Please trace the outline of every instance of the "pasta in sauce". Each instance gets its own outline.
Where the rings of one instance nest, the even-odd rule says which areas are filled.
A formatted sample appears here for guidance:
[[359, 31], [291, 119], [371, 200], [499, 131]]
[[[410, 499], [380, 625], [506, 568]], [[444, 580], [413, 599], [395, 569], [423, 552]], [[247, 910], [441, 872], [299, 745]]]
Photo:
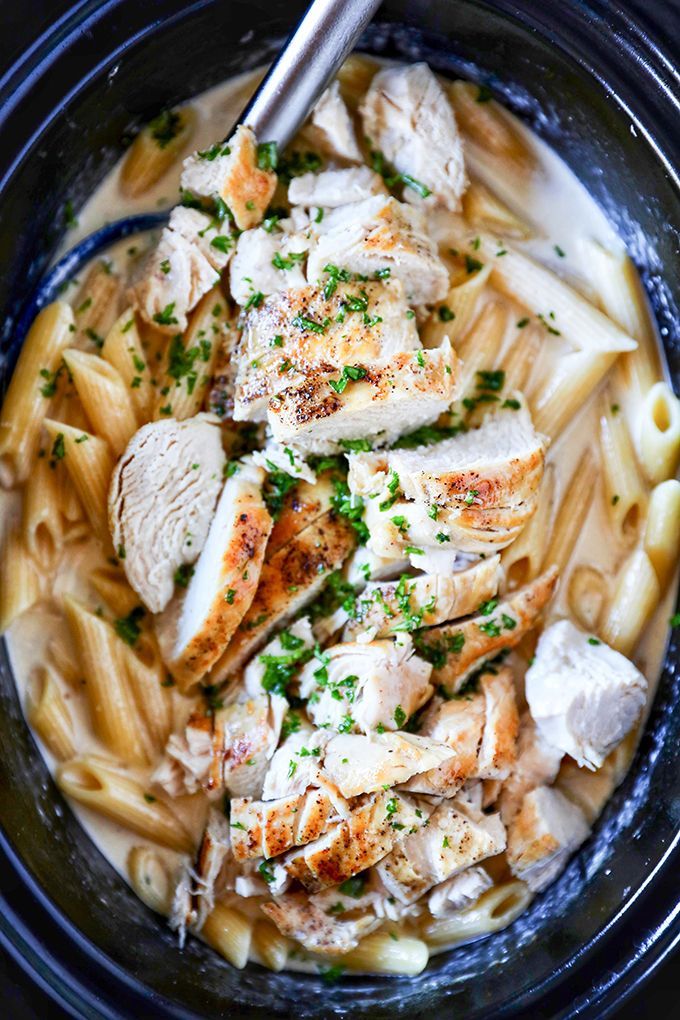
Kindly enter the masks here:
[[119, 242], [38, 316], [24, 344], [0, 420], [3, 533], [0, 617], [26, 713], [57, 782], [95, 842], [151, 909], [168, 917], [181, 938], [197, 934], [235, 967], [418, 974], [431, 955], [507, 926], [564, 867], [626, 771], [659, 674], [674, 591], [680, 514], [680, 407], [665, 378], [654, 329], [633, 265], [599, 209], [558, 158], [479, 86], [436, 78], [425, 65], [400, 66], [352, 56], [285, 154], [243, 129], [214, 145], [259, 81], [259, 72], [230, 81], [151, 122], [83, 209], [68, 245], [110, 218], [172, 205], [180, 177], [182, 202], [165, 231]]

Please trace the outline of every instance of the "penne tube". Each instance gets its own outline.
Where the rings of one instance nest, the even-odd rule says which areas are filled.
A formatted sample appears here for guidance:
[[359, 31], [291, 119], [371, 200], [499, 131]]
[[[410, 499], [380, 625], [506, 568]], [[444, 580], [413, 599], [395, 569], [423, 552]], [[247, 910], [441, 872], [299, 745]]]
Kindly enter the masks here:
[[95, 263], [90, 270], [81, 289], [73, 303], [77, 333], [77, 345], [82, 348], [91, 349], [93, 344], [96, 348], [101, 348], [106, 335], [119, 315], [119, 306], [122, 295], [122, 285], [120, 277], [113, 272], [109, 263], [101, 260]]
[[155, 752], [162, 752], [172, 729], [172, 703], [169, 689], [162, 686], [167, 676], [159, 657], [154, 665], [150, 666], [144, 663], [127, 644], [120, 640], [116, 643], [116, 654], [115, 669], [126, 677], [136, 705], [137, 713], [144, 721]]
[[469, 184], [462, 198], [464, 216], [471, 225], [509, 238], [526, 240], [534, 235], [532, 227], [515, 214], [493, 191], [480, 181], [472, 179]]
[[115, 368], [100, 356], [69, 348], [63, 353], [64, 360], [73, 378], [76, 389], [88, 418], [98, 436], [107, 440], [114, 454], [120, 457], [132, 435], [137, 431], [137, 421], [129, 390]]
[[639, 439], [641, 464], [645, 474], [649, 481], [656, 484], [673, 477], [677, 470], [680, 459], [680, 402], [666, 382], [657, 382], [647, 392], [641, 409]]
[[600, 439], [602, 470], [607, 511], [614, 534], [619, 539], [630, 544], [636, 540], [647, 505], [646, 487], [640, 473], [625, 415], [620, 406], [614, 402], [609, 390], [603, 394], [600, 406]]
[[42, 741], [55, 758], [63, 761], [72, 758], [76, 753], [72, 720], [63, 695], [54, 674], [47, 668], [41, 666], [34, 671], [29, 684], [27, 699], [27, 716], [30, 723]]
[[505, 381], [504, 388], [506, 392], [517, 390], [523, 391], [528, 384], [541, 349], [541, 339], [540, 332], [535, 326], [529, 325], [521, 329], [518, 329], [509, 349], [503, 356], [503, 367], [505, 374]]
[[62, 792], [80, 804], [87, 807], [145, 838], [181, 853], [190, 853], [193, 849], [193, 841], [179, 820], [164, 801], [148, 793], [138, 780], [120, 771], [113, 762], [95, 755], [84, 755], [58, 767], [56, 774], [56, 780]]
[[171, 338], [167, 356], [166, 369], [157, 395], [153, 414], [154, 420], [170, 416], [180, 421], [193, 416], [201, 409], [212, 377], [214, 365], [221, 342], [228, 328], [228, 304], [219, 287], [215, 287], [203, 297], [192, 314], [185, 335]]
[[131, 145], [120, 171], [120, 187], [123, 194], [131, 198], [138, 198], [150, 190], [177, 162], [182, 154], [187, 148], [195, 129], [196, 115], [189, 106], [163, 111], [139, 132]]
[[107, 515], [107, 501], [109, 485], [114, 463], [108, 444], [101, 438], [51, 419], [46, 419], [44, 424], [52, 443], [52, 456], [63, 460], [95, 535], [108, 547], [110, 543]]
[[114, 568], [100, 568], [93, 571], [88, 579], [96, 591], [116, 617], [120, 618], [128, 616], [139, 604], [139, 598], [130, 586], [122, 570]]
[[65, 621], [61, 622], [58, 635], [50, 638], [47, 651], [48, 663], [55, 668], [57, 672], [68, 685], [78, 689], [84, 682], [83, 670], [74, 647], [72, 639]]
[[545, 567], [556, 566], [562, 576], [565, 572], [576, 542], [584, 527], [589, 513], [594, 501], [593, 497], [598, 475], [598, 466], [594, 454], [588, 448], [576, 467], [557, 511], [550, 539], [543, 563]]
[[461, 132], [485, 152], [489, 152], [514, 165], [516, 169], [530, 170], [535, 164], [535, 159], [521, 132], [513, 123], [507, 112], [492, 99], [483, 99], [480, 103], [480, 96], [484, 96], [483, 87], [470, 82], [440, 79], [451, 101]]
[[292, 941], [283, 936], [271, 922], [263, 919], [256, 922], [253, 930], [252, 945], [259, 962], [272, 971], [279, 972], [285, 968], [288, 957], [293, 946]]
[[253, 922], [238, 911], [223, 903], [217, 902], [206, 919], [201, 930], [202, 937], [233, 966], [239, 969], [243, 969], [248, 961], [253, 929]]
[[507, 326], [507, 311], [501, 303], [492, 300], [486, 303], [459, 345], [459, 354], [462, 360], [459, 387], [459, 393], [463, 396], [468, 396], [475, 391], [478, 371], [491, 369], [495, 366]]
[[133, 888], [138, 897], [152, 910], [166, 917], [170, 914], [172, 903], [172, 884], [165, 861], [159, 852], [149, 846], [134, 846], [128, 854], [126, 865], [128, 877]]
[[445, 300], [436, 307], [420, 332], [424, 348], [439, 348], [446, 336], [454, 343], [463, 336], [473, 323], [481, 295], [488, 282], [491, 271], [491, 266], [485, 266], [453, 283]]
[[340, 87], [341, 95], [351, 112], [356, 112], [362, 99], [367, 91], [374, 76], [380, 68], [379, 64], [374, 60], [362, 54], [352, 53], [341, 66], [337, 73], [337, 77]]
[[140, 717], [128, 679], [120, 665], [119, 648], [120, 640], [113, 629], [105, 620], [91, 612], [70, 596], [64, 598], [65, 613], [81, 666], [94, 732], [108, 748], [125, 762], [147, 764], [153, 759], [153, 747], [144, 722]]
[[600, 635], [605, 642], [626, 656], [631, 655], [649, 619], [659, 603], [661, 592], [659, 581], [650, 559], [645, 550], [636, 550], [623, 565], [618, 576], [610, 605]]
[[[46, 457], [37, 459], [25, 488], [22, 509], [22, 523], [21, 527], [24, 545], [37, 564], [44, 570], [51, 570], [62, 548], [64, 540], [64, 520], [61, 508], [61, 498], [62, 490], [56, 464], [51, 468]], [[61, 468], [59, 475], [66, 474]]]
[[616, 355], [574, 351], [560, 357], [555, 368], [550, 371], [544, 381], [538, 380], [531, 390], [534, 427], [554, 441], [562, 432], [602, 380], [615, 361]]
[[508, 926], [517, 916], [525, 910], [532, 898], [531, 892], [526, 884], [518, 880], [511, 880], [490, 888], [472, 905], [449, 916], [431, 920], [424, 926], [423, 937], [433, 946], [444, 946], [448, 944], [466, 942], [479, 937], [490, 934]]
[[56, 388], [56, 375], [62, 362], [62, 353], [72, 338], [73, 314], [68, 303], [57, 301], [44, 308], [36, 318], [25, 340], [0, 413], [0, 480], [3, 485], [11, 486], [24, 482], [32, 469], [39, 445], [42, 421], [47, 413]]
[[375, 974], [384, 973], [415, 976], [421, 973], [427, 965], [429, 957], [428, 945], [421, 939], [408, 935], [398, 934], [395, 930], [396, 940], [387, 929], [367, 935], [356, 948], [336, 959], [337, 963], [349, 969]]
[[116, 321], [104, 340], [101, 355], [117, 372], [127, 391], [134, 409], [138, 425], [142, 425], [150, 420], [155, 400], [155, 390], [152, 384], [150, 371], [135, 319], [133, 310], [128, 308]]
[[554, 499], [554, 465], [549, 463], [545, 467], [536, 512], [516, 540], [507, 547], [501, 555], [501, 562], [505, 575], [505, 590], [510, 591], [522, 587], [540, 575], [545, 559], [549, 541]]
[[680, 482], [674, 478], [663, 482], [654, 488], [650, 497], [643, 546], [656, 572], [662, 591], [667, 585], [678, 566], [680, 546]]
[[0, 550], [0, 634], [4, 633], [13, 622], [41, 598], [40, 580], [36, 566], [27, 551], [18, 528], [11, 525], [5, 532]]
[[586, 565], [578, 565], [573, 570], [569, 580], [568, 591], [568, 603], [571, 614], [583, 629], [595, 634], [598, 630], [603, 610], [608, 598], [608, 588], [606, 580], [601, 571]]

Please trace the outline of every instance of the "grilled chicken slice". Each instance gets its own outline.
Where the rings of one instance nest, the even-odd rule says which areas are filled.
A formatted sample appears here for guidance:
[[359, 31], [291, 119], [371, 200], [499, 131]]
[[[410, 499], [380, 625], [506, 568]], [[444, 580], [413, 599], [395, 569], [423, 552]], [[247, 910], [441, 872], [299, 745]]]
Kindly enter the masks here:
[[190, 907], [186, 919], [186, 926], [199, 931], [213, 907], [215, 900], [226, 888], [227, 873], [231, 862], [229, 827], [223, 812], [210, 808], [207, 821], [191, 874], [190, 887]]
[[246, 230], [255, 226], [261, 221], [274, 193], [277, 181], [276, 173], [258, 168], [257, 140], [249, 128], [239, 125], [226, 146], [215, 147], [203, 153], [195, 153], [184, 161], [181, 182], [181, 190], [195, 199], [211, 202], [218, 198], [226, 204], [239, 230]]
[[433, 888], [428, 898], [428, 909], [432, 916], [439, 918], [448, 916], [471, 905], [488, 889], [494, 884], [489, 874], [482, 868], [474, 866], [466, 869]]
[[351, 640], [359, 634], [368, 633], [375, 637], [384, 637], [392, 633], [424, 626], [433, 626], [473, 613], [479, 605], [496, 595], [500, 581], [500, 556], [494, 556], [481, 560], [464, 570], [454, 572], [446, 576], [427, 574], [410, 578], [404, 576], [398, 582], [368, 583], [357, 602], [357, 616], [348, 623], [344, 633], [345, 640]]
[[520, 810], [508, 827], [508, 840], [507, 857], [512, 873], [524, 880], [532, 891], [540, 891], [552, 882], [563, 869], [570, 855], [582, 844], [589, 834], [589, 828], [583, 812], [556, 789], [541, 785], [524, 796]]
[[217, 770], [217, 783], [221, 779], [226, 790], [233, 797], [257, 797], [261, 795], [266, 771], [278, 744], [287, 704], [285, 699], [277, 695], [263, 696], [214, 710], [213, 746], [215, 750], [214, 766]]
[[408, 309], [401, 284], [396, 280], [360, 283], [340, 283], [332, 290], [331, 285], [321, 289], [311, 286], [289, 288], [283, 293], [275, 293], [247, 312], [237, 356], [238, 365], [235, 398], [235, 416], [237, 420], [266, 420], [269, 399], [310, 380], [326, 377], [337, 379], [345, 366], [365, 366], [400, 352], [417, 350], [421, 347], [415, 322], [406, 315]]
[[387, 195], [387, 190], [382, 178], [367, 166], [360, 166], [343, 169], [327, 170], [317, 174], [307, 173], [293, 179], [289, 185], [288, 198], [290, 203], [307, 207], [336, 208], [350, 203], [362, 201], [378, 194]]
[[322, 835], [338, 818], [331, 800], [323, 790], [315, 789], [302, 794], [268, 801], [239, 798], [231, 800], [230, 813], [231, 840], [234, 857], [238, 861], [256, 857], [272, 858], [294, 847], [305, 845]]
[[350, 904], [349, 911], [330, 911], [305, 893], [290, 893], [261, 905], [262, 910], [285, 936], [297, 940], [309, 951], [321, 954], [341, 955], [355, 948], [361, 939], [381, 924], [383, 920], [370, 913], [361, 913], [357, 903]]
[[480, 678], [479, 687], [485, 701], [485, 724], [474, 777], [486, 780], [500, 780], [507, 779], [515, 763], [517, 750], [516, 746], [519, 727], [519, 716], [517, 708], [514, 679], [510, 669], [505, 668], [496, 673], [485, 672]]
[[300, 534], [309, 526], [331, 510], [331, 498], [334, 494], [334, 488], [329, 472], [319, 475], [314, 485], [303, 480], [287, 494], [270, 536], [265, 555], [265, 560], [269, 560], [290, 541]]
[[311, 133], [318, 141], [321, 148], [332, 157], [351, 162], [362, 162], [363, 157], [357, 142], [356, 135], [352, 119], [340, 93], [339, 83], [334, 80], [317, 101], [310, 118]]
[[530, 713], [525, 712], [520, 721], [516, 761], [508, 778], [503, 782], [499, 800], [499, 807], [503, 821], [507, 825], [518, 812], [525, 794], [542, 785], [550, 786], [557, 776], [563, 756], [563, 752], [549, 744], [545, 739], [531, 717]]
[[429, 683], [431, 666], [414, 654], [412, 641], [406, 636], [398, 643], [388, 640], [366, 643], [344, 643], [328, 648], [303, 668], [299, 678], [299, 695], [308, 700], [307, 712], [316, 725], [344, 732], [355, 730], [369, 732], [379, 727], [385, 730], [398, 730], [431, 696], [433, 689]]
[[314, 283], [321, 279], [326, 265], [331, 264], [354, 273], [373, 278], [376, 272], [390, 271], [390, 279], [401, 279], [407, 300], [415, 306], [427, 305], [443, 299], [448, 292], [449, 274], [428, 234], [425, 218], [420, 211], [389, 196], [376, 195], [364, 201], [347, 205], [333, 211], [325, 217], [324, 230], [309, 257], [307, 269], [308, 280]]
[[156, 613], [164, 609], [172, 597], [176, 572], [196, 560], [204, 545], [222, 483], [225, 458], [222, 448], [219, 426], [208, 416], [201, 415], [180, 422], [170, 419], [146, 424], [134, 434], [113, 473], [108, 496], [109, 525], [114, 548], [122, 562], [128, 581], [150, 611]]
[[474, 775], [477, 769], [478, 754], [484, 732], [485, 716], [485, 698], [481, 693], [447, 701], [435, 697], [422, 718], [419, 734], [447, 745], [452, 751], [451, 757], [436, 767], [413, 777], [402, 787], [410, 792], [451, 798], [457, 795], [464, 783]]
[[226, 481], [206, 540], [184, 595], [177, 597], [155, 621], [156, 629], [163, 659], [184, 692], [199, 682], [221, 655], [253, 600], [258, 583], [267, 540], [273, 523], [262, 498], [263, 469], [243, 463], [236, 474]]
[[322, 772], [337, 786], [344, 797], [353, 797], [363, 793], [369, 793], [405, 782], [412, 776], [429, 770], [453, 757], [454, 751], [441, 741], [403, 732], [390, 732], [382, 734], [375, 733], [368, 736], [349, 734], [340, 734], [332, 737], [326, 746]]
[[396, 580], [410, 567], [409, 561], [402, 556], [395, 558], [384, 558], [377, 555], [365, 546], [359, 546], [349, 559], [345, 567], [345, 575], [349, 583], [356, 586], [364, 584], [368, 581]]
[[261, 227], [243, 232], [238, 240], [230, 269], [230, 288], [233, 299], [241, 306], [245, 306], [254, 294], [260, 293], [268, 295], [305, 286], [304, 266], [309, 243], [305, 238], [295, 234], [291, 236], [280, 233], [269, 233]]
[[390, 791], [384, 791], [364, 798], [354, 807], [349, 818], [339, 822], [320, 838], [288, 856], [283, 865], [290, 877], [299, 881], [308, 890], [314, 892], [337, 885], [371, 866], [388, 854], [403, 832], [422, 825], [423, 814], [410, 799]]
[[[295, 443], [304, 449], [317, 453], [331, 453], [342, 450], [342, 443], [373, 437], [384, 443], [392, 442], [407, 430], [434, 421], [453, 400], [457, 392], [459, 361], [447, 340], [438, 350], [400, 353], [359, 366], [351, 365], [335, 372], [307, 376], [305, 381], [280, 393], [268, 402], [268, 419], [274, 439], [282, 443]], [[353, 371], [358, 377], [347, 376]]]
[[431, 888], [485, 859], [504, 851], [506, 844], [506, 833], [499, 816], [476, 814], [468, 811], [455, 801], [444, 801], [430, 816], [427, 824], [411, 835], [407, 835], [377, 867], [378, 873], [389, 892], [402, 903], [414, 902]]
[[427, 64], [417, 63], [406, 66], [385, 68], [375, 75], [360, 108], [364, 133], [372, 148], [381, 152], [396, 170], [426, 186], [438, 201], [454, 212], [460, 209], [462, 195], [467, 185], [464, 163], [463, 143], [458, 130], [453, 110], [444, 91]]
[[526, 675], [526, 697], [532, 715], [542, 735], [550, 744], [573, 757], [579, 765], [594, 769], [599, 768], [607, 756], [632, 728], [639, 717], [646, 702], [647, 680], [626, 657], [595, 638], [590, 637], [566, 619], [547, 627], [539, 641], [534, 661]]
[[460, 622], [435, 627], [419, 633], [417, 644], [419, 654], [433, 664], [432, 683], [444, 686], [449, 693], [457, 693], [469, 675], [502, 650], [515, 647], [523, 637], [537, 625], [541, 612], [553, 595], [558, 577], [557, 569], [553, 567], [525, 587], [510, 594], [505, 601], [492, 605], [488, 603], [478, 615]]
[[[333, 735], [325, 730], [314, 730], [303, 726], [300, 732], [291, 734], [275, 752], [264, 780], [263, 799], [268, 801], [303, 794], [311, 787], [319, 787], [324, 785], [321, 769], [327, 743]], [[338, 806], [343, 814], [345, 805], [340, 802]]]
[[292, 446], [283, 446], [269, 439], [262, 449], [254, 451], [250, 456], [251, 461], [269, 472], [275, 471], [282, 472], [302, 481], [305, 481], [314, 486], [317, 480], [315, 471], [309, 465], [301, 452]]
[[212, 683], [220, 683], [242, 665], [265, 643], [272, 632], [282, 626], [318, 595], [324, 586], [328, 575], [339, 568], [355, 544], [354, 532], [348, 524], [331, 511], [324, 514], [283, 546], [263, 565], [255, 598], [224, 653], [212, 669], [211, 677]]
[[195, 793], [203, 788], [207, 793], [220, 792], [221, 782], [214, 791], [213, 784], [215, 775], [214, 760], [213, 719], [201, 707], [191, 714], [182, 732], [171, 734], [166, 745], [165, 756], [152, 776], [153, 782], [162, 788], [172, 797]]

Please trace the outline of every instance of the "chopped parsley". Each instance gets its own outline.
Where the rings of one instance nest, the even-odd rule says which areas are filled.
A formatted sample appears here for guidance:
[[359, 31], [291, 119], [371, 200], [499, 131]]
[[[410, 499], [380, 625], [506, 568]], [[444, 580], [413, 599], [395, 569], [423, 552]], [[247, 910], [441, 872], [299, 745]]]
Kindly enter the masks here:
[[364, 894], [367, 878], [366, 873], [360, 873], [349, 878], [340, 884], [339, 888], [339, 892], [346, 896], [356, 899], [361, 898]]
[[182, 119], [177, 111], [166, 110], [163, 111], [149, 123], [149, 127], [151, 136], [157, 143], [160, 149], [164, 149], [172, 140], [178, 136], [182, 129]]
[[407, 719], [407, 716], [401, 705], [397, 705], [394, 711], [394, 720], [398, 728], [402, 728]]
[[195, 569], [192, 565], [186, 564], [181, 564], [174, 573], [174, 581], [180, 588], [187, 588]]
[[448, 306], [444, 304], [438, 308], [438, 316], [441, 322], [447, 322], [451, 321], [455, 318], [455, 314]]
[[473, 257], [468, 254], [465, 254], [465, 267], [468, 275], [480, 270], [484, 267], [484, 263]]
[[153, 317], [153, 321], [158, 324], [165, 326], [177, 324], [178, 322], [177, 318], [174, 316], [175, 302], [172, 302], [165, 306], [162, 312], [156, 313]]
[[325, 323], [320, 323], [306, 316], [300, 315], [296, 315], [292, 320], [292, 325], [297, 328], [303, 331], [310, 331], [319, 334], [324, 334], [326, 327]]
[[278, 149], [276, 140], [257, 144], [257, 164], [259, 169], [267, 171], [273, 171], [277, 169], [278, 161]]
[[114, 620], [114, 628], [119, 637], [131, 647], [134, 647], [142, 631], [139, 622], [145, 615], [145, 611], [143, 607], [137, 606], [125, 617]]
[[339, 380], [329, 380], [330, 387], [338, 394], [342, 394], [346, 388], [349, 381], [357, 381], [365, 378], [367, 374], [366, 369], [360, 366], [345, 365], [342, 370], [341, 376]]

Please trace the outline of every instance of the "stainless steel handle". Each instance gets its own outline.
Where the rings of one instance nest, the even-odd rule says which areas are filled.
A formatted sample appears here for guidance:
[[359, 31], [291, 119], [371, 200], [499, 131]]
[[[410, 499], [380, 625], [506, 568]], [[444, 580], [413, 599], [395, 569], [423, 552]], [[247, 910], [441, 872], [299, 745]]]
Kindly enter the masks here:
[[306, 118], [317, 100], [329, 83], [380, 5], [381, 0], [314, 0], [299, 23], [254, 96], [239, 118], [239, 122], [251, 127], [259, 141], [275, 141], [281, 149], [289, 142]]

